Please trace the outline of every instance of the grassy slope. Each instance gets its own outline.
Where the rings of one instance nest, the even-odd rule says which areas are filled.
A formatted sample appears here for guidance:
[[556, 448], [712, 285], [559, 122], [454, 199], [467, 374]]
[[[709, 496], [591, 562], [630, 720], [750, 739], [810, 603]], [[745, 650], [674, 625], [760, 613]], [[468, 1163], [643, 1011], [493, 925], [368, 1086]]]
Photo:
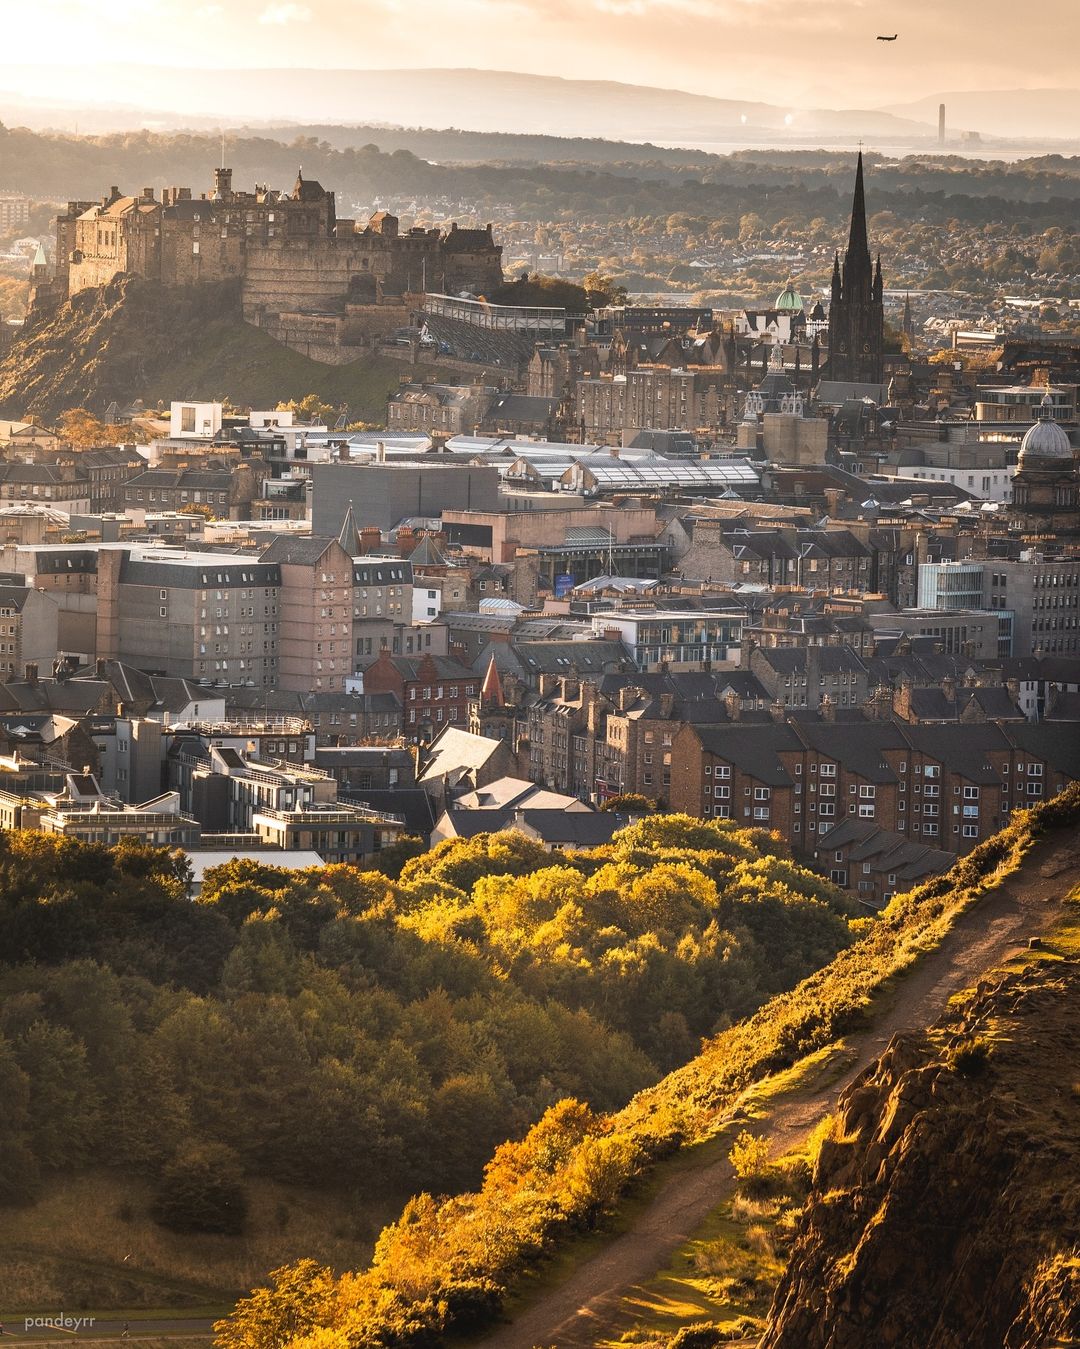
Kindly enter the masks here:
[[[100, 415], [113, 399], [123, 404], [140, 397], [149, 404], [187, 398], [229, 400], [238, 407], [265, 407], [313, 393], [336, 406], [347, 403], [352, 420], [384, 423], [387, 396], [412, 369], [408, 364], [370, 352], [342, 367], [322, 364], [283, 346], [241, 320], [236, 288], [228, 285], [169, 289], [128, 277], [103, 288], [79, 293], [47, 319], [29, 324], [0, 362], [0, 417], [34, 415], [48, 422], [68, 407], [83, 406]], [[437, 368], [424, 366], [422, 378], [433, 381], [443, 375]]]
[[389, 1212], [363, 1209], [346, 1193], [330, 1194], [254, 1180], [249, 1182], [250, 1230], [241, 1241], [225, 1236], [173, 1234], [154, 1223], [149, 1215], [150, 1187], [140, 1178], [102, 1171], [55, 1179], [39, 1202], [30, 1209], [0, 1209], [0, 1322], [22, 1313], [64, 1307], [71, 1311], [122, 1307], [143, 1316], [148, 1308], [166, 1308], [180, 1316], [220, 1315], [240, 1293], [262, 1278], [266, 1270], [306, 1254], [339, 1267], [356, 1266], [370, 1258], [374, 1238]]

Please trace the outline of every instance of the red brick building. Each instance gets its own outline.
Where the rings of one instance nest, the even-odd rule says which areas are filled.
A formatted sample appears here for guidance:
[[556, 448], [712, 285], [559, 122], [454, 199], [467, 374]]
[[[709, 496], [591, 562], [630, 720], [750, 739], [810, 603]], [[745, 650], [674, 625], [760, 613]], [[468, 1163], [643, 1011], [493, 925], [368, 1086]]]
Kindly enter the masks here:
[[429, 655], [416, 658], [393, 656], [383, 647], [378, 658], [364, 671], [364, 688], [367, 693], [389, 692], [398, 695], [403, 711], [403, 733], [411, 740], [429, 740], [447, 725], [457, 725], [466, 730], [469, 723], [468, 703], [478, 695], [481, 679], [474, 671], [449, 658]]

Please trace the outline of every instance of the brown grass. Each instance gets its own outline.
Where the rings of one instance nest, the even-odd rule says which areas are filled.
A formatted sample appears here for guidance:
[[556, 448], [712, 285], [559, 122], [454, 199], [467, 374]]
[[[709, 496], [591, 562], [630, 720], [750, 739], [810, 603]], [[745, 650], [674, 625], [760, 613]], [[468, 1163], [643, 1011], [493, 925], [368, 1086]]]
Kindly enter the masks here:
[[302, 1256], [311, 1256], [339, 1270], [362, 1267], [370, 1257], [374, 1240], [389, 1211], [362, 1210], [343, 1194], [307, 1191], [263, 1181], [249, 1183], [250, 1221], [245, 1236], [179, 1235], [157, 1226], [149, 1216], [150, 1188], [139, 1179], [101, 1171], [55, 1182], [36, 1205], [26, 1209], [0, 1209], [0, 1308], [9, 1312], [63, 1306], [71, 1310], [130, 1308], [220, 1309], [264, 1279], [267, 1271]]

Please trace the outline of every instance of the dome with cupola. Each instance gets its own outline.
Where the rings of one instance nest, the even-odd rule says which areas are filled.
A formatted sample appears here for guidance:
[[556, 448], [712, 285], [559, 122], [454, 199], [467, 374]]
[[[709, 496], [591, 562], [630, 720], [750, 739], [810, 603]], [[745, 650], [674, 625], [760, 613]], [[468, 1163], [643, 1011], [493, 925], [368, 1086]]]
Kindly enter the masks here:
[[794, 288], [793, 284], [790, 280], [783, 291], [778, 295], [774, 307], [778, 312], [795, 313], [802, 313], [805, 308], [804, 300], [800, 293]]
[[1018, 458], [1018, 469], [1035, 467], [1045, 464], [1056, 466], [1071, 464], [1074, 458], [1074, 449], [1065, 430], [1053, 418], [1053, 403], [1048, 391], [1038, 409], [1038, 421], [1025, 433]]

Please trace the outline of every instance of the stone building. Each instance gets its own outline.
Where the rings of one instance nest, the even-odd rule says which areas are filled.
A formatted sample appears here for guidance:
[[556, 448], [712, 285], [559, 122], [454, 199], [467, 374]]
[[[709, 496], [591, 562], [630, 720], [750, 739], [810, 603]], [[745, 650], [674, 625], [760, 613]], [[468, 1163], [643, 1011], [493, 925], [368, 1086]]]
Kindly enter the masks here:
[[1038, 409], [1038, 419], [1023, 438], [1012, 486], [1012, 504], [1010, 515], [1015, 528], [1028, 535], [1051, 536], [1080, 534], [1080, 465], [1068, 435], [1054, 417], [1055, 410], [1051, 394], [1047, 391]]
[[480, 384], [464, 385], [405, 383], [390, 395], [387, 401], [387, 426], [391, 432], [443, 432], [453, 435], [475, 433], [498, 394], [496, 388]]
[[[492, 229], [400, 229], [397, 218], [381, 211], [364, 224], [336, 217], [335, 194], [299, 173], [290, 193], [262, 185], [249, 192], [233, 190], [231, 168], [215, 169], [213, 191], [195, 198], [189, 188], [167, 187], [159, 200], [150, 186], [135, 195], [123, 195], [115, 185], [96, 203], [73, 201], [56, 221], [57, 255], [56, 293], [61, 296], [107, 284], [120, 274], [131, 274], [175, 287], [240, 279], [244, 316], [256, 324], [295, 311], [344, 311], [350, 301], [361, 309], [390, 297], [425, 291], [483, 292], [502, 284], [501, 247], [494, 242]], [[330, 345], [342, 335], [335, 328]]]
[[286, 690], [331, 692], [344, 689], [346, 678], [353, 673], [353, 559], [336, 538], [313, 536], [280, 536], [261, 554], [260, 563], [281, 569], [278, 686]]
[[884, 332], [883, 281], [879, 254], [875, 268], [871, 261], [867, 232], [862, 152], [858, 158], [848, 243], [842, 267], [838, 253], [834, 261], [829, 314], [829, 347], [828, 378], [834, 382], [881, 384], [884, 373]]
[[819, 837], [847, 818], [871, 823], [936, 848], [965, 853], [1006, 825], [1012, 812], [1055, 794], [1080, 775], [1074, 740], [1053, 726], [1014, 721], [913, 725], [892, 717], [881, 721], [827, 707], [824, 715], [785, 716], [784, 709], [774, 707], [767, 723], [705, 726], [682, 725], [674, 736], [670, 802], [672, 810], [776, 830], [797, 852], [814, 853]]

